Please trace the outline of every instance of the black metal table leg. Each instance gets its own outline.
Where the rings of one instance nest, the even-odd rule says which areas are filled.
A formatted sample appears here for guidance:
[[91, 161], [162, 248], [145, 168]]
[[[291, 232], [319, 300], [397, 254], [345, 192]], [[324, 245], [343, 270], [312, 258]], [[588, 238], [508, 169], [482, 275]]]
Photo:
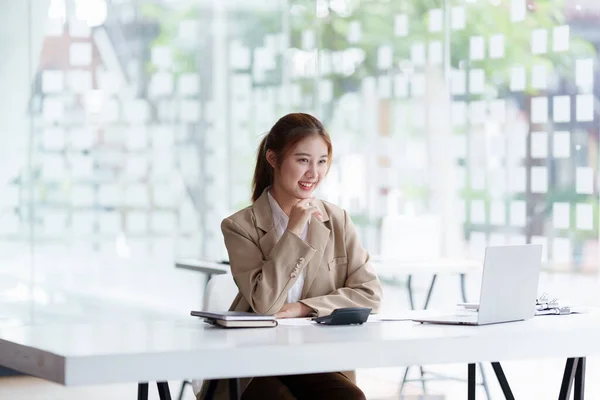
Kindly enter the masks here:
[[410, 366], [407, 366], [400, 385], [400, 389], [399, 392], [400, 396], [402, 395], [404, 386], [405, 386], [408, 377], [409, 369], [410, 371]]
[[[481, 383], [483, 387], [486, 394], [486, 398], [489, 400], [491, 399], [491, 396], [487, 382], [485, 371], [482, 363], [478, 363], [482, 382]], [[464, 303], [468, 303], [466, 292], [466, 274], [462, 272], [459, 276], [460, 282], [460, 287], [462, 300]]]
[[229, 394], [230, 400], [239, 400], [240, 398], [240, 384], [239, 379], [234, 378], [228, 380], [229, 386]]
[[157, 386], [160, 400], [171, 400], [170, 390], [169, 389], [168, 382], [157, 382]]
[[140, 400], [148, 400], [148, 383], [138, 383], [138, 390], [137, 399]]
[[423, 395], [426, 395], [427, 393], [426, 383], [425, 376], [425, 372], [423, 367], [421, 366], [420, 365], [420, 370], [421, 382], [423, 391]]
[[187, 380], [186, 380], [182, 382], [179, 393], [178, 398], [178, 400], [183, 400], [183, 397], [185, 389], [187, 385], [191, 385], [191, 382]]
[[506, 400], [516, 400], [511, 390], [505, 375], [501, 366], [499, 362], [491, 362], [492, 366], [504, 395]]
[[476, 364], [472, 363], [471, 363], [469, 364], [468, 365], [468, 400], [475, 400], [476, 398]]
[[575, 376], [574, 395], [574, 400], [584, 400], [585, 381], [586, 357], [581, 357], [583, 358], [579, 358]]
[[415, 310], [414, 300], [413, 296], [412, 283], [412, 275], [408, 275], [407, 284], [407, 288], [409, 297], [410, 305], [411, 310]]
[[562, 381], [560, 390], [559, 395], [559, 400], [569, 400], [573, 381], [575, 377], [579, 359], [577, 358], [568, 358], [566, 363]]

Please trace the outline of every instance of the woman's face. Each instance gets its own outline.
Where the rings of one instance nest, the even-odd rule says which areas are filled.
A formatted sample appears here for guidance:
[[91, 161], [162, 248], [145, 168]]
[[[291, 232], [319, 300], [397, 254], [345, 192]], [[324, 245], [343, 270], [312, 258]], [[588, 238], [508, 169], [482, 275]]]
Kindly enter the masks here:
[[289, 152], [286, 156], [275, 174], [275, 184], [287, 194], [285, 195], [298, 199], [312, 198], [312, 194], [326, 174], [328, 170], [328, 151], [326, 142], [318, 135], [311, 135], [297, 143]]

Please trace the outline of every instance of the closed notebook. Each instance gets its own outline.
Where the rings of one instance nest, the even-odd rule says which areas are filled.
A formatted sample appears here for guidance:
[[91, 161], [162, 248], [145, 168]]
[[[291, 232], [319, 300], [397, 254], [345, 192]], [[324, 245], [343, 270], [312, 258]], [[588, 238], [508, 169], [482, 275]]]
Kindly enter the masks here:
[[191, 311], [190, 315], [194, 316], [204, 318], [204, 321], [212, 325], [228, 328], [242, 328], [265, 327], [273, 327], [277, 326], [277, 322], [274, 316], [257, 314], [246, 312], [236, 312], [230, 311], [217, 313], [213, 312]]

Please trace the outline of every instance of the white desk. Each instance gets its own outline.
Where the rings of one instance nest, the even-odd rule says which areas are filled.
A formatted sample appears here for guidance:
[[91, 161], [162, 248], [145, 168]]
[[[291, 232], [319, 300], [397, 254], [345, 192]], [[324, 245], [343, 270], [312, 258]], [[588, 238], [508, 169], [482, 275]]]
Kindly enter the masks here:
[[[467, 302], [465, 282], [466, 274], [482, 270], [482, 263], [474, 260], [450, 258], [421, 258], [413, 259], [384, 257], [373, 255], [370, 260], [380, 277], [391, 277], [395, 280], [398, 276], [407, 277], [406, 285], [410, 303], [411, 310], [417, 309], [415, 305], [414, 292], [412, 284], [413, 275], [428, 274], [432, 276], [422, 309], [427, 309], [433, 292], [438, 275], [458, 275], [462, 301]], [[207, 274], [206, 284], [213, 275], [228, 273], [231, 269], [226, 263], [194, 258], [177, 260], [175, 267]], [[486, 376], [482, 367], [480, 369], [482, 383], [488, 399], [490, 398]], [[411, 366], [407, 366], [402, 381], [400, 392], [402, 394], [404, 386], [409, 381], [408, 374]], [[421, 382], [424, 392], [427, 392], [425, 373], [424, 369], [420, 366]], [[182, 386], [181, 394], [189, 381], [185, 381]]]
[[[426, 325], [410, 322], [375, 322], [359, 326], [343, 327], [311, 326], [281, 326], [263, 329], [224, 330], [208, 326], [198, 319], [170, 322], [88, 325], [25, 326], [0, 328], [0, 365], [64, 385], [87, 385], [126, 382], [161, 382], [193, 376], [200, 378], [229, 378], [310, 373], [356, 369], [449, 363], [469, 363], [469, 389], [474, 399], [474, 362], [561, 357], [585, 361], [584, 357], [600, 353], [600, 313], [578, 315], [537, 317], [529, 321], [476, 327]], [[580, 362], [579, 387], [583, 389], [584, 364]], [[575, 370], [566, 371], [565, 376], [575, 377]], [[574, 379], [568, 381], [569, 390]]]

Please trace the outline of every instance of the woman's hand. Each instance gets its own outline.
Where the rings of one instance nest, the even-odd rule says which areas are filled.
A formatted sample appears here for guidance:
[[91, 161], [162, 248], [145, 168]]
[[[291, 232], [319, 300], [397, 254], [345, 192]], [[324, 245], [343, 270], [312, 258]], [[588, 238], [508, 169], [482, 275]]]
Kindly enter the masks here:
[[283, 305], [279, 312], [275, 314], [275, 318], [297, 318], [306, 317], [314, 311], [309, 307], [299, 302], [294, 303], [287, 303]]
[[289, 218], [288, 225], [287, 229], [298, 236], [301, 235], [304, 228], [309, 220], [313, 214], [320, 220], [322, 220], [322, 215], [320, 211], [316, 206], [312, 205], [311, 201], [314, 201], [314, 198], [309, 198], [301, 200], [295, 204], [292, 208], [290, 212]]

